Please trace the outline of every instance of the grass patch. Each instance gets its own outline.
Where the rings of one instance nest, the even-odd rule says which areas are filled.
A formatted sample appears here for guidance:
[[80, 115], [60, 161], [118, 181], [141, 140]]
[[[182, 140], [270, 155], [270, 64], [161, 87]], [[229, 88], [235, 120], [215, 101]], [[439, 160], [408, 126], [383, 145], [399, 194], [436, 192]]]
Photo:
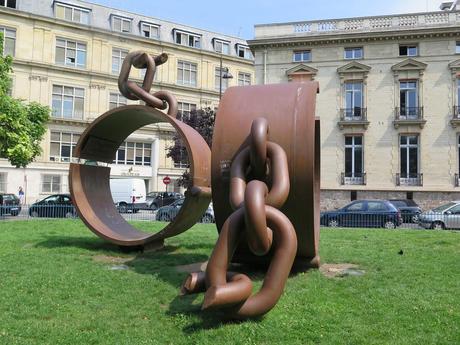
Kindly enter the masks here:
[[[275, 308], [260, 320], [237, 323], [222, 322], [219, 315], [199, 311], [203, 295], [178, 297], [179, 287], [186, 275], [173, 267], [204, 261], [208, 258], [217, 237], [214, 225], [198, 225], [188, 232], [166, 241], [166, 249], [155, 253], [126, 253], [94, 236], [80, 221], [70, 220], [0, 222], [0, 344], [134, 344], [433, 344], [460, 344], [460, 233], [451, 231], [322, 229], [320, 254], [323, 263], [352, 263], [367, 273], [360, 277], [327, 278], [317, 270], [297, 274], [289, 279], [283, 296]], [[162, 224], [142, 222], [135, 225], [149, 231], [159, 230]], [[261, 278], [255, 284], [260, 288]]]

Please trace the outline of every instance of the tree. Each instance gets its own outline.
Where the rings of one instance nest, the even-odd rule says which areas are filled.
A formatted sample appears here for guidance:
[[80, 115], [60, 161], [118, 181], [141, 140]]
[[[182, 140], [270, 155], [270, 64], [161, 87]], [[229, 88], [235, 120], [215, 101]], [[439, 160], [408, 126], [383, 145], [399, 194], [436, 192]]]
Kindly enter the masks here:
[[3, 35], [0, 34], [0, 157], [8, 159], [12, 165], [18, 168], [27, 166], [31, 162], [41, 153], [41, 148], [40, 143], [46, 131], [46, 124], [50, 115], [50, 108], [34, 102], [26, 103], [24, 101], [12, 98], [9, 94], [11, 87], [11, 80], [12, 64], [13, 60], [11, 56], [3, 56]]
[[[190, 114], [190, 116], [183, 116], [182, 121], [196, 130], [203, 137], [207, 144], [211, 147], [215, 118], [215, 111], [209, 107], [198, 110], [193, 110]], [[188, 157], [185, 145], [184, 144], [179, 136], [175, 134], [174, 139], [174, 145], [168, 148], [167, 156], [173, 159], [174, 163], [188, 166]], [[186, 170], [178, 182], [180, 186], [189, 187], [190, 183], [190, 175], [188, 170]]]

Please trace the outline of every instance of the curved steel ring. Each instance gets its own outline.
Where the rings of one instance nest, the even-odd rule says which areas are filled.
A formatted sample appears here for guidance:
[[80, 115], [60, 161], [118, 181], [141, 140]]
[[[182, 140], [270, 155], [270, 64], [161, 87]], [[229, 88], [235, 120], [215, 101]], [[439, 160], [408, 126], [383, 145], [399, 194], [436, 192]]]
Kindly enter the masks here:
[[120, 215], [115, 206], [112, 199], [109, 182], [110, 176], [110, 167], [91, 164], [82, 164], [70, 163], [70, 191], [80, 217], [95, 234], [113, 243], [124, 246], [146, 245], [153, 242], [162, 242], [165, 238], [174, 236], [185, 231], [195, 224], [208, 207], [211, 198], [210, 185], [210, 149], [204, 140], [194, 129], [170, 116], [154, 108], [137, 105], [131, 105], [114, 109], [102, 115], [89, 125], [82, 135], [74, 151], [74, 157], [99, 162], [112, 163], [116, 152], [120, 146], [131, 133], [146, 125], [162, 122], [166, 122], [170, 124], [176, 129], [186, 146], [189, 157], [192, 186], [186, 193], [186, 197], [183, 206], [175, 219], [161, 231], [155, 234], [141, 232], [133, 227]]
[[[272, 176], [272, 187], [267, 196], [266, 200], [266, 204], [277, 208], [281, 208], [287, 199], [289, 195], [290, 186], [289, 173], [286, 153], [279, 145], [272, 142], [267, 142], [267, 154], [271, 167], [270, 175]], [[232, 162], [230, 174], [231, 179], [230, 184], [230, 204], [234, 210], [240, 207], [244, 201], [244, 195], [247, 183], [245, 170], [249, 161], [250, 149], [247, 147], [240, 151]]]
[[238, 279], [234, 278], [227, 282], [227, 269], [240, 238], [240, 233], [244, 227], [244, 210], [240, 209], [234, 212], [223, 225], [221, 232], [206, 269], [206, 285], [207, 289], [203, 304], [203, 309], [222, 307], [230, 307], [231, 313], [233, 317], [241, 319], [258, 316], [268, 312], [277, 303], [283, 291], [295, 258], [297, 249], [297, 240], [296, 233], [289, 219], [280, 211], [270, 206], [266, 206], [265, 210], [267, 215], [268, 225], [273, 231], [273, 241], [274, 249], [272, 258], [261, 289], [255, 295], [248, 297], [252, 289], [249, 278], [244, 278], [239, 275]]
[[250, 147], [250, 157], [251, 171], [254, 178], [258, 179], [262, 179], [266, 176], [267, 153], [268, 127], [268, 122], [265, 118], [259, 117], [254, 120], [251, 126]]

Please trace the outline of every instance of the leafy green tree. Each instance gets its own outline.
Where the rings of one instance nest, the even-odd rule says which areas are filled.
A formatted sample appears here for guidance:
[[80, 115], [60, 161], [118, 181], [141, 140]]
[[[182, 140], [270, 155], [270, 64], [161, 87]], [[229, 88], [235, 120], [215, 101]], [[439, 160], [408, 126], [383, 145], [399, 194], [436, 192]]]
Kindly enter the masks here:
[[[190, 116], [182, 117], [182, 121], [198, 131], [199, 134], [203, 137], [207, 144], [211, 147], [216, 112], [214, 110], [208, 107], [203, 109], [191, 111]], [[188, 165], [188, 157], [186, 148], [180, 137], [177, 134], [174, 138], [174, 145], [168, 148], [167, 156], [173, 159], [176, 164], [180, 163], [183, 165]], [[190, 176], [188, 171], [185, 171], [177, 183], [184, 187], [188, 187], [190, 182]]]
[[18, 168], [27, 166], [31, 162], [41, 153], [41, 148], [40, 143], [46, 131], [46, 124], [50, 115], [50, 108], [34, 102], [28, 103], [21, 100], [15, 99], [10, 96], [11, 82], [11, 77], [13, 58], [10, 56], [3, 56], [3, 35], [0, 34], [0, 157], [8, 159], [12, 165]]

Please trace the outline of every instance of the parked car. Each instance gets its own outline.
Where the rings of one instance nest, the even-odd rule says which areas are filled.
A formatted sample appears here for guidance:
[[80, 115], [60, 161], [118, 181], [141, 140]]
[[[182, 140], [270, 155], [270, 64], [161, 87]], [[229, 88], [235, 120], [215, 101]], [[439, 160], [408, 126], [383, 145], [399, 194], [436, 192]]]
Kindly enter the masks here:
[[433, 209], [429, 211], [424, 212], [419, 215], [419, 225], [425, 228], [438, 229], [460, 229], [460, 201], [453, 201]]
[[136, 213], [141, 209], [144, 209], [146, 206], [146, 191], [145, 184], [144, 180], [137, 178], [122, 178], [118, 179], [110, 179], [110, 186], [112, 198], [116, 206], [120, 213], [125, 213], [129, 211]]
[[320, 223], [325, 226], [334, 227], [380, 227], [392, 229], [402, 224], [401, 214], [393, 204], [386, 200], [357, 200], [336, 211], [328, 211], [321, 214]]
[[169, 205], [180, 199], [185, 198], [182, 194], [174, 192], [151, 192], [147, 194], [146, 202], [148, 206], [151, 210], [156, 210], [161, 207], [168, 205]]
[[401, 212], [401, 215], [404, 223], [418, 223], [419, 221], [419, 216], [422, 212], [422, 210], [415, 202], [415, 201], [408, 199], [392, 199], [388, 200]]
[[0, 193], [0, 216], [7, 214], [14, 216], [16, 216], [20, 213], [21, 209], [20, 201], [18, 197], [14, 194], [8, 193]]
[[[184, 202], [185, 198], [183, 198], [176, 201], [169, 205], [165, 206], [159, 208], [156, 215], [156, 220], [161, 221], [170, 221], [174, 219], [177, 215]], [[201, 223], [212, 223], [215, 221], [214, 216], [214, 212], [213, 207], [211, 202], [208, 208], [202, 216], [200, 220]]]
[[29, 215], [32, 217], [38, 217], [61, 218], [70, 218], [77, 217], [77, 213], [72, 201], [70, 194], [56, 194], [48, 197], [31, 205], [29, 209]]

